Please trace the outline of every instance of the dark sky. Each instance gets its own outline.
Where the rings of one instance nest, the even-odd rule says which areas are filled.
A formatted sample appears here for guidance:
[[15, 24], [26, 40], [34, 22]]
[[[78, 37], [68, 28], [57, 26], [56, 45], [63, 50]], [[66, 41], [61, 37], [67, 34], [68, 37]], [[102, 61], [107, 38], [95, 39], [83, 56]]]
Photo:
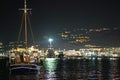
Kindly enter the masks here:
[[[86, 26], [89, 28], [90, 25], [101, 25], [104, 27], [105, 25], [109, 25], [113, 27], [119, 27], [120, 25], [120, 2], [116, 0], [105, 0], [101, 1], [97, 0], [27, 0], [28, 7], [31, 8], [32, 8], [31, 20], [31, 24], [34, 34], [38, 41], [44, 34], [48, 34], [51, 35], [57, 31], [59, 29], [65, 27], [73, 26], [77, 26], [79, 27], [82, 25]], [[17, 38], [21, 24], [22, 12], [17, 9], [22, 8], [23, 8], [23, 5], [24, 1], [22, 0], [0, 0], [0, 41], [4, 41], [2, 42], [9, 41], [13, 41], [17, 40]]]

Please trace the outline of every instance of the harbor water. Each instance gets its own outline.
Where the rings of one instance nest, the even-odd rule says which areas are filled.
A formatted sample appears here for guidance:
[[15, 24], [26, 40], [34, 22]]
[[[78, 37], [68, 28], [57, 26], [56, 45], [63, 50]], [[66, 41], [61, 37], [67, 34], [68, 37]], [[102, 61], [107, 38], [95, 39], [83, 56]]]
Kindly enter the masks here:
[[0, 60], [0, 80], [120, 80], [120, 58], [87, 58], [71, 59], [62, 59], [52, 58], [48, 58], [44, 60], [43, 59], [43, 64], [41, 66], [40, 74], [35, 74], [31, 75], [31, 74], [24, 75], [20, 74], [21, 75], [15, 75], [9, 74], [9, 69], [6, 64], [6, 61], [4, 60]]

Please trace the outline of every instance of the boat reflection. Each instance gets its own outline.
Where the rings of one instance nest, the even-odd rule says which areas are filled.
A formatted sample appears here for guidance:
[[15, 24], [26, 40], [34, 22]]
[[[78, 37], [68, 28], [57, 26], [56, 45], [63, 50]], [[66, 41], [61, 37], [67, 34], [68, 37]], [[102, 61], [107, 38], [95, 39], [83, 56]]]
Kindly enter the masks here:
[[11, 75], [9, 79], [10, 80], [40, 80], [39, 77], [39, 75]]

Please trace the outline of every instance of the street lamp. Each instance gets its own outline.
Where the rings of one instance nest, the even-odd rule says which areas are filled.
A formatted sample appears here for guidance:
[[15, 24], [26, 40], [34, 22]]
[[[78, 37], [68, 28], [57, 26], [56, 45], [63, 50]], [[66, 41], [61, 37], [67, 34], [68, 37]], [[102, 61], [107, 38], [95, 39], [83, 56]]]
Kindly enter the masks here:
[[54, 39], [50, 38], [48, 40], [50, 44], [49, 46], [51, 50], [53, 40]]

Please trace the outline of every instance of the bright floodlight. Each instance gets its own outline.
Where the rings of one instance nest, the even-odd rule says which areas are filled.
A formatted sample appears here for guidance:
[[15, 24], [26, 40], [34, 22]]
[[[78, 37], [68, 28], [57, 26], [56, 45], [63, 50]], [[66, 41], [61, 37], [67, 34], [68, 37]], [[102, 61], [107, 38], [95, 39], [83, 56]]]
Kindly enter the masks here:
[[52, 44], [53, 39], [51, 38], [48, 39], [48, 40], [50, 44], [49, 46], [51, 50]]
[[50, 38], [48, 41], [51, 42], [54, 40]]

